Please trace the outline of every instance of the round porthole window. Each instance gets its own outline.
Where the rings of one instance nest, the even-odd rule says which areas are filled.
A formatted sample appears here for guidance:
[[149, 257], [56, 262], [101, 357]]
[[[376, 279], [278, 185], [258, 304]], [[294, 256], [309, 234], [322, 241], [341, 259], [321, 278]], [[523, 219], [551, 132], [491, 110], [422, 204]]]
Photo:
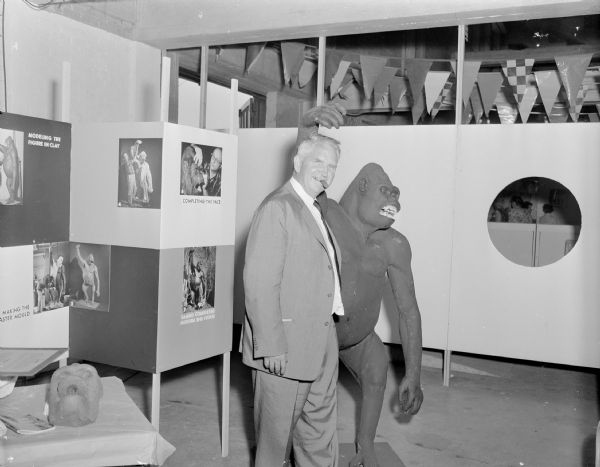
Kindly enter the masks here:
[[534, 267], [543, 266], [556, 262], [569, 253], [578, 241], [581, 225], [581, 213], [578, 202], [569, 189], [557, 181], [541, 177], [529, 177], [514, 181], [501, 190], [491, 203], [488, 213], [488, 231], [492, 242], [497, 250], [506, 258], [519, 265]]

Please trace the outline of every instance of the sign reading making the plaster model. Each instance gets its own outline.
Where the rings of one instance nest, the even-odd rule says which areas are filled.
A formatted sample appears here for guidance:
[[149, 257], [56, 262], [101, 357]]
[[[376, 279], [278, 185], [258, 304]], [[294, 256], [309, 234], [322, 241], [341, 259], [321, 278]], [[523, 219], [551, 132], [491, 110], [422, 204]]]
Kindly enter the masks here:
[[215, 280], [216, 246], [208, 247], [184, 248], [183, 277], [183, 300], [180, 324], [187, 324], [215, 319]]
[[221, 204], [222, 155], [223, 151], [221, 147], [212, 146], [183, 142], [181, 146], [180, 191], [183, 205], [198, 204]]
[[0, 330], [6, 327], [5, 326], [31, 317], [34, 313], [34, 303], [31, 291], [32, 277], [32, 245], [7, 248], [0, 248], [0, 298]]
[[150, 208], [159, 209], [161, 205], [162, 146], [162, 138], [137, 139], [128, 138], [119, 140], [119, 162], [118, 207], [141, 208]]
[[3, 247], [65, 241], [69, 238], [70, 185], [70, 165], [71, 129], [69, 124], [14, 114], [2, 113], [0, 117], [0, 247]]

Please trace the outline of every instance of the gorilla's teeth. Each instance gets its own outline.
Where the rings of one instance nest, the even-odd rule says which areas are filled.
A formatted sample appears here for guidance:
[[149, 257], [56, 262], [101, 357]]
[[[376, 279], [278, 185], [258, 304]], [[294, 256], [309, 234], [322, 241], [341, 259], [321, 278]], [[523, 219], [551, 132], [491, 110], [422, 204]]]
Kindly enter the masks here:
[[388, 205], [380, 209], [379, 213], [382, 215], [391, 219], [393, 219], [395, 215], [396, 215], [398, 211], [397, 210], [394, 206]]

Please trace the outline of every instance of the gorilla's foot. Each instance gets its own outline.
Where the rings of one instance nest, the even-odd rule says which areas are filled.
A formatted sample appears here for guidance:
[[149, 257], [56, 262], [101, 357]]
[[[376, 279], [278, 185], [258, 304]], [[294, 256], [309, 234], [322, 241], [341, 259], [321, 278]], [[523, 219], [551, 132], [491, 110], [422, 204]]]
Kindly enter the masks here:
[[376, 457], [375, 452], [374, 445], [371, 441], [371, 443], [357, 443], [357, 454], [350, 460], [349, 467], [379, 467]]

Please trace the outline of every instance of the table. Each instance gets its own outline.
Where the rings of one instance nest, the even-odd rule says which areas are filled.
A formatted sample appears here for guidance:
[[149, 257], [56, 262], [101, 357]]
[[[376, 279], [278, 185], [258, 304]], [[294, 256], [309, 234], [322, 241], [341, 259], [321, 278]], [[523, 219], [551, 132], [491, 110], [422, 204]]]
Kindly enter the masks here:
[[[0, 465], [14, 467], [30, 466], [61, 467], [92, 467], [148, 464], [153, 465], [162, 465], [175, 450], [153, 427], [127, 394], [121, 380], [116, 377], [102, 378], [104, 394], [100, 402], [99, 415], [95, 423], [80, 427], [58, 427], [45, 433], [33, 435], [19, 435], [9, 430], [7, 437], [0, 441]], [[47, 384], [15, 388], [12, 394], [0, 400], [0, 410], [5, 407], [40, 416], [44, 407]]]

